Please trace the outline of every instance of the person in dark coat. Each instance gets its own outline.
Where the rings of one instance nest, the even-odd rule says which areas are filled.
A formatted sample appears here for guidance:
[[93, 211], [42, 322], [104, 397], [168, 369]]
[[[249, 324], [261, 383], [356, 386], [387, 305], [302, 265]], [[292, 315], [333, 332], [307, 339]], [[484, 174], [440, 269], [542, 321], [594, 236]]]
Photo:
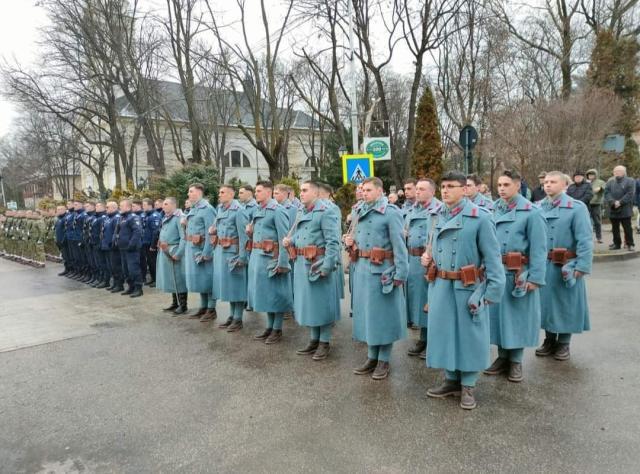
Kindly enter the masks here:
[[589, 208], [590, 202], [593, 197], [593, 192], [591, 184], [587, 181], [586, 181], [584, 173], [581, 171], [576, 171], [573, 176], [573, 184], [570, 185], [567, 190], [567, 194], [571, 197], [582, 202]]
[[543, 200], [546, 196], [544, 189], [544, 181], [546, 176], [546, 172], [542, 171], [538, 176], [539, 181], [539, 185], [533, 188], [531, 195], [531, 202], [536, 203]]
[[613, 243], [608, 249], [615, 250], [621, 248], [620, 224], [623, 228], [625, 241], [625, 246], [629, 251], [634, 250], [634, 242], [631, 221], [633, 213], [633, 208], [636, 184], [634, 179], [627, 176], [625, 167], [620, 165], [615, 167], [613, 171], [613, 177], [606, 183], [604, 200], [609, 209], [610, 220], [612, 225], [613, 239]]

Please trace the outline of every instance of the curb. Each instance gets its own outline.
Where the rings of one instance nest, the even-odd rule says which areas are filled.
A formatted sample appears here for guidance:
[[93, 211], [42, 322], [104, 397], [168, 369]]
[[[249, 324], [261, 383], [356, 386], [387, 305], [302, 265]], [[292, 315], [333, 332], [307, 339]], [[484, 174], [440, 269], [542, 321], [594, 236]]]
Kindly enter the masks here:
[[631, 252], [609, 253], [595, 253], [593, 256], [593, 262], [600, 262], [621, 261], [628, 260], [640, 257], [640, 251], [635, 251]]

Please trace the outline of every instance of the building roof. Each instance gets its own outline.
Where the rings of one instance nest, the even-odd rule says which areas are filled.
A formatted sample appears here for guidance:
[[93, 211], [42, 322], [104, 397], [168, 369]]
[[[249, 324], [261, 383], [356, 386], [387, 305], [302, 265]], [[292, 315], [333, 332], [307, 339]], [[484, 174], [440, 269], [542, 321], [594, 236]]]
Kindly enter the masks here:
[[[251, 111], [251, 103], [246, 93], [238, 92], [238, 101], [234, 97], [234, 92], [230, 90], [218, 89], [197, 85], [194, 90], [196, 108], [196, 112], [203, 122], [209, 122], [208, 118], [216, 117], [221, 125], [225, 123], [231, 126], [235, 126], [239, 123], [248, 127], [254, 127], [253, 115]], [[175, 82], [154, 80], [149, 82], [154, 91], [155, 101], [154, 99], [148, 113], [153, 117], [167, 116], [174, 122], [188, 123], [188, 111], [181, 84]], [[291, 128], [306, 129], [319, 125], [309, 115], [302, 111], [293, 109], [292, 114]], [[120, 117], [136, 118], [138, 116], [128, 100], [123, 94], [116, 99], [116, 107]], [[269, 124], [271, 113], [268, 104], [265, 104], [264, 117], [263, 123]], [[287, 113], [285, 109], [279, 107], [278, 113], [283, 121]], [[240, 119], [236, 118], [239, 113]]]

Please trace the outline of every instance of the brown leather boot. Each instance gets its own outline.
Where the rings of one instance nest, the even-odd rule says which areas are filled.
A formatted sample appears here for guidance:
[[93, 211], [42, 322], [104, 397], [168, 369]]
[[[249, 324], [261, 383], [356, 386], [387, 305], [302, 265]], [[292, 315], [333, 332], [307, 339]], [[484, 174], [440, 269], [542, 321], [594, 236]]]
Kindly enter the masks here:
[[330, 351], [330, 344], [327, 342], [320, 342], [319, 345], [312, 358], [317, 361], [323, 360], [327, 358]]
[[509, 370], [508, 374], [507, 379], [512, 382], [517, 383], [521, 382], [523, 379], [522, 363], [510, 362]]
[[509, 361], [506, 359], [498, 357], [492, 364], [488, 369], [484, 370], [483, 374], [490, 375], [498, 375], [507, 372], [509, 365]]
[[459, 381], [453, 380], [445, 379], [443, 383], [436, 387], [431, 388], [427, 390], [427, 396], [433, 398], [445, 398], [451, 396], [460, 396], [461, 392], [461, 385]]
[[240, 331], [243, 327], [243, 323], [242, 320], [234, 320], [228, 328], [227, 331], [229, 333]]
[[271, 334], [272, 330], [271, 328], [267, 328], [261, 333], [254, 335], [254, 340], [266, 340], [269, 335]]
[[305, 348], [297, 350], [295, 354], [302, 355], [309, 355], [314, 353], [318, 348], [319, 344], [319, 340], [311, 340]]
[[570, 345], [566, 343], [558, 343], [556, 346], [553, 356], [555, 360], [561, 361], [565, 361], [570, 359]]
[[215, 308], [208, 308], [205, 313], [204, 313], [200, 319], [200, 322], [207, 322], [215, 320], [217, 317], [217, 313]]
[[461, 396], [460, 407], [466, 410], [470, 410], [475, 409], [477, 405], [474, 395], [474, 388], [467, 386], [462, 386], [462, 391]]
[[274, 344], [279, 342], [282, 338], [282, 330], [272, 330], [271, 334], [266, 338], [265, 343], [266, 344]]
[[372, 375], [372, 379], [377, 380], [382, 380], [388, 377], [390, 370], [390, 365], [388, 361], [378, 361], [375, 369]]
[[367, 374], [373, 372], [375, 369], [377, 365], [378, 361], [373, 359], [367, 359], [367, 361], [361, 366], [353, 370], [354, 374], [361, 375]]
[[556, 344], [556, 340], [554, 339], [545, 338], [543, 344], [538, 348], [535, 351], [536, 356], [545, 357], [553, 354]]
[[233, 321], [233, 317], [231, 316], [229, 316], [225, 322], [218, 324], [218, 328], [225, 329], [229, 327], [232, 323]]
[[410, 356], [419, 356], [423, 350], [425, 350], [426, 346], [426, 342], [421, 340], [417, 341], [416, 341], [415, 345], [410, 348], [406, 353]]
[[197, 312], [193, 314], [188, 316], [188, 319], [200, 319], [200, 317], [204, 315], [207, 311], [207, 308], [200, 308]]

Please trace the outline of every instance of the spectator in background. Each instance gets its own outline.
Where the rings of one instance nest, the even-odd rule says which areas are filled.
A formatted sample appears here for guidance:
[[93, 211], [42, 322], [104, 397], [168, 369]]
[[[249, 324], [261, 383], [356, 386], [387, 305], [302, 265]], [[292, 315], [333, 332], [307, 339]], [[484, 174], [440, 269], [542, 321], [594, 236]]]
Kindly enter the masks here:
[[635, 183], [636, 183], [634, 203], [639, 212], [636, 224], [636, 232], [640, 234], [640, 178], [636, 178]]
[[479, 185], [478, 189], [480, 193], [488, 199], [493, 200], [493, 197], [491, 192], [487, 184], [483, 183]]
[[585, 174], [581, 171], [576, 171], [573, 176], [573, 183], [569, 186], [567, 190], [567, 194], [571, 197], [584, 203], [588, 210], [593, 195], [592, 185], [585, 179]]
[[521, 183], [520, 194], [526, 198], [526, 199], [530, 200], [531, 196], [531, 190], [530, 190], [525, 178], [523, 177], [522, 176]]
[[538, 175], [539, 183], [532, 191], [531, 198], [530, 200], [535, 203], [543, 200], [546, 196], [544, 189], [544, 181], [547, 173], [543, 171]]
[[390, 193], [388, 196], [388, 202], [397, 206], [398, 204], [398, 194], [394, 193]]
[[589, 209], [597, 242], [602, 244], [601, 219], [601, 214], [604, 195], [605, 182], [598, 177], [597, 170], [591, 169], [587, 171], [586, 177], [591, 185], [593, 193], [593, 196], [589, 204]]
[[605, 184], [604, 202], [609, 208], [610, 221], [612, 222], [613, 243], [608, 249], [616, 250], [621, 248], [620, 224], [623, 228], [625, 241], [625, 248], [630, 251], [634, 250], [634, 244], [631, 220], [635, 195], [635, 191], [636, 183], [634, 179], [627, 176], [625, 167], [620, 165], [613, 168], [613, 177]]

